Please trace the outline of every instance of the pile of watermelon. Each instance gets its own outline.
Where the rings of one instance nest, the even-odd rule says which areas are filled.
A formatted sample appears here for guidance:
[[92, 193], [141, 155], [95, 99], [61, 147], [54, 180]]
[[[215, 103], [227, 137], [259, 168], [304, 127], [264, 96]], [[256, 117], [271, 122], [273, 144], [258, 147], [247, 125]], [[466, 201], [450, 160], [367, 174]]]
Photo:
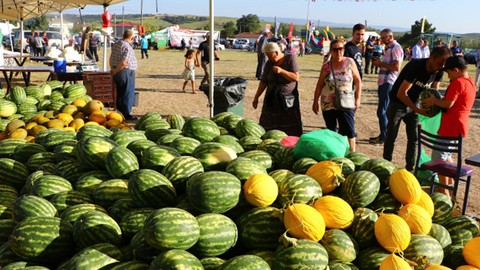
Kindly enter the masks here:
[[[184, 117], [176, 114], [165, 117], [153, 112], [140, 117], [132, 130], [108, 129], [98, 125], [85, 125], [76, 132], [52, 128], [38, 132], [33, 143], [23, 139], [8, 138], [0, 141], [0, 266], [5, 269], [259, 269], [378, 269], [390, 252], [380, 245], [374, 234], [374, 227], [379, 215], [398, 212], [401, 205], [389, 191], [389, 177], [397, 168], [391, 162], [357, 153], [331, 159], [336, 164], [342, 164], [337, 186], [326, 196], [327, 188], [306, 172], [320, 161], [310, 158], [294, 159], [293, 148], [284, 147], [280, 141], [287, 136], [283, 131], [266, 131], [253, 120], [242, 118], [229, 112], [221, 113], [210, 119], [199, 117]], [[452, 269], [467, 264], [462, 253], [465, 245], [479, 235], [479, 224], [469, 216], [453, 215], [454, 205], [445, 195], [435, 193], [430, 196], [434, 207], [432, 230], [427, 234], [412, 234], [412, 239], [403, 254], [404, 258], [417, 263], [416, 269], [424, 269], [430, 264], [441, 264]], [[330, 228], [327, 221], [324, 236], [318, 241], [295, 236], [286, 226], [285, 209], [292, 205], [313, 206], [317, 200], [339, 198], [350, 206], [354, 213], [353, 222], [343, 228]], [[253, 175], [268, 174], [278, 186], [278, 198], [271, 204], [262, 208], [252, 205], [244, 195], [243, 186]]]

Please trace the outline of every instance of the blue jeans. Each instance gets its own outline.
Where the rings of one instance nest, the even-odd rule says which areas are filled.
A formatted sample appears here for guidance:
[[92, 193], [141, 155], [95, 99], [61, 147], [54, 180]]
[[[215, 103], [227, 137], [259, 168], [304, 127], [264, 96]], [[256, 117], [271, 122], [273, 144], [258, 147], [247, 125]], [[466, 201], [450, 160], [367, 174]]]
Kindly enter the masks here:
[[413, 171], [416, 159], [416, 156], [418, 141], [417, 127], [419, 122], [417, 113], [410, 110], [407, 111], [407, 107], [403, 104], [392, 102], [389, 106], [387, 112], [388, 121], [386, 137], [384, 143], [383, 158], [392, 162], [392, 156], [393, 154], [395, 141], [397, 137], [400, 125], [402, 120], [406, 125], [407, 144], [405, 156], [406, 165], [405, 168], [410, 171]]
[[125, 68], [114, 75], [113, 77], [116, 87], [117, 96], [116, 98], [117, 108], [126, 118], [130, 117], [133, 105], [134, 100], [135, 80], [135, 70], [130, 70], [132, 69]]
[[388, 121], [387, 114], [387, 110], [390, 100], [389, 96], [393, 85], [388, 83], [384, 83], [384, 84], [378, 86], [378, 98], [379, 98], [377, 110], [377, 116], [379, 120], [380, 134], [379, 136], [381, 140], [384, 140], [386, 136], [386, 133]]
[[355, 124], [354, 119], [355, 110], [348, 111], [344, 111], [333, 109], [331, 110], [323, 111], [322, 113], [327, 129], [332, 130], [330, 131], [338, 132], [340, 135], [347, 136], [347, 138], [354, 138], [356, 137], [354, 125]]

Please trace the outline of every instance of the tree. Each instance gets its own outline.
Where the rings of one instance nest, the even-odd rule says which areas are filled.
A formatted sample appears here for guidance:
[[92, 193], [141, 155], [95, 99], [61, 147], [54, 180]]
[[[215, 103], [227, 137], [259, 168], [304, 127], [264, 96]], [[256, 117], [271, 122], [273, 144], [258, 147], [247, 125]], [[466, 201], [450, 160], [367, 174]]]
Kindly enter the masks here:
[[229, 21], [223, 25], [223, 30], [221, 30], [220, 35], [222, 38], [233, 37], [235, 33], [237, 30], [233, 21]]
[[[422, 33], [422, 32], [421, 31], [423, 18], [414, 23], [411, 27], [411, 31], [406, 33], [402, 36], [398, 38], [398, 42], [404, 46], [409, 46], [411, 47], [415, 45], [421, 37]], [[436, 28], [432, 27], [433, 25], [429, 23], [427, 19], [425, 19], [424, 32], [423, 31], [424, 34], [428, 34], [435, 33]]]
[[40, 30], [44, 31], [48, 29], [49, 25], [48, 18], [44, 15], [26, 21], [25, 24], [26, 28], [29, 29], [36, 30]]
[[242, 15], [242, 17], [241, 18], [237, 20], [236, 27], [237, 25], [238, 32], [259, 32], [261, 29], [260, 21], [258, 16], [253, 14], [249, 14], [247, 15]]
[[286, 38], [288, 36], [289, 28], [290, 30], [290, 25], [285, 23], [280, 23], [279, 29], [277, 31], [277, 35], [282, 35]]

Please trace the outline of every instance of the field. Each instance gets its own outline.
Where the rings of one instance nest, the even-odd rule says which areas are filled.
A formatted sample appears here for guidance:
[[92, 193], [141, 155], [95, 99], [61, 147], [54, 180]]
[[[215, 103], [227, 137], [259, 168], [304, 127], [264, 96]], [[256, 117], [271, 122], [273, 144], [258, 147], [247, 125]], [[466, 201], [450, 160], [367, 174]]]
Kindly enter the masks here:
[[[173, 113], [179, 113], [185, 116], [209, 116], [208, 100], [206, 95], [199, 91], [195, 94], [182, 91], [183, 80], [179, 77], [183, 70], [184, 53], [177, 50], [166, 50], [164, 51], [149, 51], [150, 55], [149, 59], [140, 59], [140, 51], [136, 52], [139, 65], [136, 77], [136, 89], [139, 93], [139, 106], [134, 108], [133, 114], [140, 116], [150, 111], [160, 112], [163, 116]], [[219, 51], [220, 61], [215, 62], [215, 77], [241, 76], [249, 80], [244, 105], [244, 117], [257, 120], [260, 115], [261, 109], [254, 110], [251, 105], [252, 100], [259, 82], [254, 78], [256, 64], [256, 57], [254, 53], [236, 50]], [[372, 157], [382, 157], [383, 146], [373, 145], [368, 144], [368, 138], [378, 135], [378, 120], [376, 116], [377, 94], [376, 75], [365, 75], [363, 82], [362, 107], [356, 112], [357, 151], [362, 152]], [[311, 110], [313, 95], [323, 58], [318, 55], [308, 55], [299, 59], [300, 69], [300, 79], [299, 84], [302, 118], [306, 132], [326, 127], [321, 115], [315, 115]], [[480, 100], [476, 99], [469, 125], [469, 134], [465, 142], [464, 157], [468, 157], [478, 153], [480, 142]], [[467, 214], [480, 216], [480, 168], [476, 169], [473, 177]], [[397, 139], [393, 162], [399, 166], [405, 166], [404, 160], [406, 137], [403, 124]], [[44, 83], [46, 75], [33, 75], [32, 76], [33, 83]], [[197, 85], [203, 76], [203, 70], [197, 68]], [[447, 85], [447, 78], [445, 77], [440, 89], [445, 89]], [[459, 196], [463, 197], [464, 185], [460, 186]], [[474, 76], [474, 66], [469, 66], [470, 75]], [[21, 83], [19, 75], [16, 82]], [[39, 65], [35, 63], [28, 63], [32, 65]]]

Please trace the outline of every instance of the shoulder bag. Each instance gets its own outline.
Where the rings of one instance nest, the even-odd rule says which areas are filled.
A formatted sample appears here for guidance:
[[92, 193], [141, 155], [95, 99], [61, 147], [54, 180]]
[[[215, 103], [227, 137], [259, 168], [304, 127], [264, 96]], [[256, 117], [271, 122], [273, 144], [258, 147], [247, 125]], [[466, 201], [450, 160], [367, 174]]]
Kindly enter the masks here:
[[338, 89], [336, 82], [335, 74], [332, 63], [330, 61], [331, 70], [335, 87], [333, 105], [336, 110], [347, 111], [353, 110], [356, 108], [355, 103], [355, 94], [353, 90], [342, 90]]

